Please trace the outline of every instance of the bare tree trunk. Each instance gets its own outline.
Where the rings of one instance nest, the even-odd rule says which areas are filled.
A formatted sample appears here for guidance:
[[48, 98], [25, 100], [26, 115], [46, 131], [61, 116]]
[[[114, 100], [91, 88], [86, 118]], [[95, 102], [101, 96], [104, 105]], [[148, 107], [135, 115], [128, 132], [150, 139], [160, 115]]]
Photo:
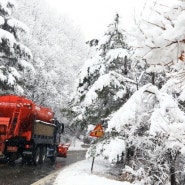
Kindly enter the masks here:
[[178, 151], [172, 151], [172, 149], [169, 153], [169, 157], [170, 171], [170, 179], [171, 185], [177, 185], [176, 178], [176, 169], [175, 165], [177, 157], [180, 152]]
[[170, 166], [170, 177], [171, 185], [177, 185], [176, 181], [175, 168], [175, 162], [176, 161], [172, 160]]
[[152, 84], [155, 85], [155, 73], [153, 72], [151, 73], [152, 77]]
[[124, 74], [127, 75], [128, 71], [128, 67], [127, 66], [128, 60], [126, 55], [124, 58]]

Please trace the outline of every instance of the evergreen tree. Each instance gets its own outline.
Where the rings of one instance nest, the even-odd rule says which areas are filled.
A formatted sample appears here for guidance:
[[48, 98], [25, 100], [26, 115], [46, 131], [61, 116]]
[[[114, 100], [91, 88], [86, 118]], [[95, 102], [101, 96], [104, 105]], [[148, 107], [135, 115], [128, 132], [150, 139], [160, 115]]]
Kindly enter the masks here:
[[185, 101], [185, 91], [184, 87], [185, 83], [185, 46], [185, 37], [184, 33], [185, 27], [183, 23], [184, 21], [184, 15], [185, 1], [176, 0], [169, 3], [162, 1], [148, 1], [147, 4], [151, 10], [150, 12], [145, 8], [146, 11], [142, 11], [142, 17], [138, 17], [132, 33], [136, 38], [132, 44], [136, 46], [136, 50], [135, 54], [138, 58], [142, 58], [147, 62], [149, 67], [146, 71], [150, 76], [150, 82], [173, 96], [177, 99], [179, 103], [179, 107], [184, 111]]
[[144, 10], [141, 17], [137, 17], [136, 23], [131, 31], [131, 35], [135, 36], [136, 39], [133, 39], [132, 46], [136, 46], [136, 50], [135, 54], [139, 57], [141, 57], [145, 59], [149, 65], [155, 65], [160, 64], [161, 66], [172, 65], [176, 64], [184, 51], [184, 27], [183, 23], [184, 19], [184, 1], [176, 0], [170, 3], [161, 1], [152, 0], [152, 1], [147, 2], [149, 7]]
[[96, 124], [105, 120], [112, 112], [117, 110], [121, 105], [125, 103], [130, 96], [136, 89], [136, 82], [132, 80], [131, 65], [130, 55], [132, 54], [132, 50], [126, 43], [126, 37], [124, 31], [120, 27], [120, 19], [117, 13], [112, 24], [109, 25], [107, 31], [101, 40], [100, 39], [97, 45], [95, 56], [94, 56], [86, 62], [79, 74], [79, 79], [77, 87], [77, 92], [75, 93], [73, 105], [73, 110], [75, 117], [74, 122], [84, 128], [88, 126], [88, 124]]
[[119, 165], [123, 171], [122, 177], [124, 181], [136, 182], [141, 181], [145, 184], [168, 184], [169, 180], [174, 185], [177, 179], [183, 179], [183, 174], [179, 172], [184, 171], [184, 163], [182, 159], [185, 154], [184, 151], [185, 148], [183, 144], [185, 140], [184, 135], [185, 114], [178, 108], [177, 102], [168, 94], [160, 92], [157, 88], [151, 84], [147, 84], [134, 93], [124, 105], [117, 111], [111, 115], [111, 118], [108, 122], [108, 127], [105, 136], [101, 138], [98, 142], [91, 146], [88, 152], [88, 156], [96, 156], [100, 155], [109, 160], [111, 163]]
[[15, 2], [11, 0], [4, 0], [0, 1], [0, 94], [13, 93], [18, 94], [23, 93], [23, 89], [22, 87], [24, 83], [23, 78], [24, 69], [27, 68], [32, 69], [32, 67], [28, 61], [31, 57], [31, 53], [29, 49], [25, 46], [19, 42], [20, 38], [21, 32], [25, 32], [28, 30], [26, 26], [21, 22], [13, 18], [12, 15], [13, 10], [16, 6]]
[[[182, 71], [184, 68], [184, 63], [183, 59], [185, 43], [184, 40], [184, 23], [183, 25], [184, 17], [184, 9], [185, 3], [184, 1], [176, 0], [170, 3], [162, 1], [156, 1], [152, 0], [147, 2], [143, 11], [141, 15], [136, 18], [136, 23], [131, 31], [131, 35], [135, 37], [131, 43], [134, 48], [136, 48], [135, 53], [136, 56], [145, 60], [150, 67], [147, 71], [148, 74], [151, 75], [151, 83], [161, 88], [162, 86], [172, 75], [168, 74], [172, 72]], [[182, 73], [179, 75], [182, 76]]]

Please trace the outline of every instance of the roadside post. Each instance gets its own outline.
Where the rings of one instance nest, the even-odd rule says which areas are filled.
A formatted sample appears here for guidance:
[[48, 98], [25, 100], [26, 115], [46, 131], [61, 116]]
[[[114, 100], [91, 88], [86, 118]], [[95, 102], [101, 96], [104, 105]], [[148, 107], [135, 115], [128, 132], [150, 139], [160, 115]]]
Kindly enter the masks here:
[[[101, 124], [97, 124], [94, 129], [94, 130], [91, 131], [89, 135], [89, 136], [99, 138], [103, 136], [104, 134], [104, 130]], [[93, 156], [91, 168], [91, 173], [93, 173], [93, 169], [95, 158], [95, 156]]]

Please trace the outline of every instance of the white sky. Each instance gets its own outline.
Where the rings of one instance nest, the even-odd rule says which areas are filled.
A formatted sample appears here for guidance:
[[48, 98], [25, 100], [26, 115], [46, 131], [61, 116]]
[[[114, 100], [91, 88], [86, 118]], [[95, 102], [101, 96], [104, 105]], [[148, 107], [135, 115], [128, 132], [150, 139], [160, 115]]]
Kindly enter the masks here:
[[114, 16], [116, 12], [118, 12], [122, 18], [122, 22], [126, 24], [126, 25], [130, 23], [134, 10], [134, 6], [138, 12], [143, 6], [143, 2], [148, 1], [146, 0], [47, 0], [51, 6], [52, 6], [57, 9], [62, 13], [67, 14], [75, 23], [75, 24], [79, 26], [84, 33], [87, 39], [97, 38], [98, 37], [103, 35], [103, 34], [106, 30], [107, 26], [111, 23]]

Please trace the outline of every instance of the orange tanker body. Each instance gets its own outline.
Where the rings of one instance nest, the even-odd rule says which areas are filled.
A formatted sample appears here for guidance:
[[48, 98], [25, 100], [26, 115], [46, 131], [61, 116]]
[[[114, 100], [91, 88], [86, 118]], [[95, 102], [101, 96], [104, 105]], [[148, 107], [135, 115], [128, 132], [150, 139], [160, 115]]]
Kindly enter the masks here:
[[[56, 120], [54, 118], [54, 114], [50, 108], [39, 106], [30, 100], [19, 96], [10, 95], [6, 96], [0, 96], [0, 156], [7, 158], [9, 162], [13, 163], [17, 158], [21, 156], [25, 161], [31, 161], [35, 164], [42, 163], [46, 157], [50, 157], [51, 161], [55, 161], [57, 154], [59, 157], [61, 153], [56, 154], [60, 145], [61, 148], [60, 141], [60, 135], [63, 130], [63, 124], [61, 124]], [[64, 154], [66, 156], [67, 152]]]

